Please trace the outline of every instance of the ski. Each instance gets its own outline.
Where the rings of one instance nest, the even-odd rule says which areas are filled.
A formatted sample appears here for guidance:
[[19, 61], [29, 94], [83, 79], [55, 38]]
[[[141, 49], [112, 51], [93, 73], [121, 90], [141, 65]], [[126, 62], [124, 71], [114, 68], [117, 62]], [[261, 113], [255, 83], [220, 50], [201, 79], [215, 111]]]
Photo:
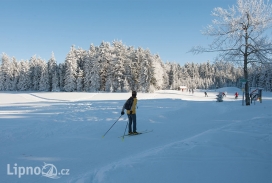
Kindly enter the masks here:
[[123, 136], [118, 137], [121, 138], [122, 138], [126, 136], [126, 137], [135, 136], [146, 133], [152, 132], [154, 130], [144, 130], [146, 131], [141, 131], [137, 133], [139, 134], [127, 134]]

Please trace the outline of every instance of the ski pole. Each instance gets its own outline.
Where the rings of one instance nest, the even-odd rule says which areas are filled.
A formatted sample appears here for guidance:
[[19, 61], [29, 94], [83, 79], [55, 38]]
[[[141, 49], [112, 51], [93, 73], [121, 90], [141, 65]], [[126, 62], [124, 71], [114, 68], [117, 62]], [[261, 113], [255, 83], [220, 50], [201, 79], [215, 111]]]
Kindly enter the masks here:
[[115, 121], [115, 122], [109, 129], [102, 137], [103, 139], [104, 137], [110, 130], [120, 118], [122, 115]]
[[124, 140], [125, 133], [128, 125], [128, 121], [124, 132], [124, 134], [122, 140]]

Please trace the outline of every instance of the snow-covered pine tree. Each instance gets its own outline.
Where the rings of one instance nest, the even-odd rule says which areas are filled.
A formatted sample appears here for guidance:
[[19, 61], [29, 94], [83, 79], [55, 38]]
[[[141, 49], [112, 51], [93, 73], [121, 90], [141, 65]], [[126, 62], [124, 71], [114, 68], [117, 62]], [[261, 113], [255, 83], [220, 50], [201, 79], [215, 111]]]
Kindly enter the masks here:
[[177, 84], [177, 88], [178, 90], [179, 86], [181, 86], [183, 81], [183, 75], [182, 68], [179, 63], [178, 65], [177, 63], [177, 69], [176, 67], [177, 71], [176, 70], [177, 74], [177, 77], [176, 84], [177, 82], [176, 86]]
[[4, 52], [2, 55], [0, 69], [1, 69], [0, 72], [1, 70], [0, 75], [0, 89], [1, 91], [5, 90], [5, 88], [6, 74], [5, 67], [6, 63], [4, 63], [8, 61], [8, 57]]
[[79, 70], [77, 74], [77, 80], [76, 82], [77, 86], [77, 90], [78, 92], [83, 91], [83, 69], [82, 71], [79, 67]]
[[64, 84], [64, 90], [68, 92], [71, 92], [76, 91], [77, 87], [76, 85], [77, 67], [77, 62], [74, 51], [74, 46], [72, 46], [70, 51], [67, 56], [65, 62], [65, 67]]
[[207, 75], [206, 70], [206, 63], [200, 63], [199, 68], [199, 77], [203, 79], [204, 78], [206, 78], [206, 73]]
[[134, 64], [132, 63], [137, 63], [138, 59], [136, 51], [133, 47], [128, 47], [127, 52], [126, 50], [127, 55], [124, 61], [125, 74], [124, 75], [127, 81], [129, 86], [129, 90], [135, 90], [132, 88], [134, 88], [136, 76], [135, 78], [133, 74], [134, 72]]
[[13, 68], [12, 67], [12, 62], [11, 64], [10, 59], [8, 55], [4, 53], [3, 52], [2, 58], [0, 79], [0, 88], [1, 90], [10, 91], [12, 87], [12, 72]]
[[174, 76], [173, 79], [173, 89], [176, 90], [177, 90], [181, 83], [180, 80], [180, 76], [181, 78], [180, 73], [181, 75], [180, 69], [180, 65], [176, 63], [173, 63]]
[[125, 78], [124, 83], [123, 92], [129, 92], [130, 91], [130, 87], [128, 82], [127, 79], [128, 78]]
[[85, 76], [84, 71], [85, 62], [88, 58], [89, 56], [88, 54], [89, 50], [87, 51], [81, 48], [79, 48], [75, 50], [75, 55], [77, 62], [77, 73], [76, 77], [77, 85], [77, 91], [83, 91], [85, 89], [84, 85], [85, 81], [83, 80], [85, 80]]
[[175, 82], [176, 78], [175, 80], [176, 75], [176, 71], [175, 66], [172, 62], [170, 65], [169, 76], [169, 85], [171, 90], [175, 90], [178, 86], [174, 85], [177, 84]]
[[108, 92], [114, 92], [113, 84], [112, 77], [111, 75], [108, 75], [106, 79], [105, 87], [105, 91]]
[[49, 75], [48, 70], [48, 66], [46, 62], [44, 61], [42, 61], [41, 64], [41, 73], [39, 85], [39, 91], [48, 91], [50, 90]]
[[111, 58], [112, 60], [109, 61], [107, 65], [107, 69], [106, 76], [105, 81], [106, 79], [105, 86], [105, 91], [110, 92], [116, 92], [116, 89], [114, 81], [115, 73], [114, 75], [114, 71], [116, 60], [115, 62], [116, 58], [116, 55], [112, 55]]
[[105, 91], [110, 92], [116, 92], [116, 87], [114, 81], [115, 74], [114, 71], [115, 73], [114, 67], [115, 69], [116, 59], [117, 59], [115, 54], [112, 51], [111, 56], [111, 61], [110, 59], [106, 65], [102, 65], [104, 68], [103, 72], [107, 74], [104, 74], [105, 78]]
[[19, 68], [19, 64], [17, 62], [15, 57], [13, 57], [12, 60], [11, 65], [12, 65], [11, 69], [12, 67], [12, 76], [11, 87], [11, 91], [15, 91], [17, 90], [17, 86], [19, 78], [19, 70], [20, 72]]
[[74, 50], [75, 56], [77, 63], [78, 72], [81, 70], [83, 70], [85, 58], [87, 55], [87, 51], [82, 49], [83, 48], [79, 48]]
[[[163, 85], [162, 89], [166, 89], [169, 88], [169, 77], [167, 73], [165, 67], [163, 70], [164, 74], [163, 75]], [[163, 67], [165, 66], [164, 64]]]
[[29, 65], [30, 63], [30, 70], [31, 86], [31, 90], [37, 91], [39, 90], [40, 76], [41, 78], [42, 68], [43, 62], [41, 58], [37, 58], [37, 56], [35, 55], [31, 57], [30, 60]]
[[148, 68], [148, 73], [147, 73], [149, 77], [149, 87], [147, 92], [155, 92], [153, 91], [157, 90], [157, 79], [155, 74], [154, 61], [154, 56], [152, 55], [151, 54], [149, 50], [146, 50], [146, 55], [149, 67]]
[[141, 59], [140, 66], [141, 69], [139, 75], [139, 90], [142, 92], [147, 92], [149, 89], [149, 85], [150, 85], [149, 81], [148, 70], [148, 63], [147, 58], [144, 57], [144, 55], [142, 55], [143, 58]]
[[124, 78], [125, 70], [124, 63], [126, 55], [125, 54], [126, 48], [122, 43], [121, 41], [115, 41], [113, 42], [112, 55], [113, 55], [112, 59], [111, 68], [110, 68], [112, 72], [111, 71], [112, 81], [113, 87], [115, 91], [123, 91], [124, 83]]
[[92, 62], [93, 66], [90, 72], [91, 74], [90, 83], [91, 81], [89, 91], [94, 92], [96, 92], [100, 90], [100, 88], [101, 80], [99, 70], [100, 72], [100, 65], [96, 58], [93, 58]]
[[149, 50], [146, 50], [142, 56], [141, 68], [139, 77], [140, 85], [140, 91], [145, 92], [150, 92], [152, 86], [152, 90], [154, 90], [155, 89], [156, 81], [154, 77], [153, 59], [151, 54], [150, 54]]
[[131, 65], [131, 89], [135, 91], [139, 91], [140, 89], [140, 80], [139, 82], [141, 68], [140, 67], [143, 57], [143, 49], [140, 47], [134, 51], [134, 55], [132, 59], [133, 59]]
[[65, 91], [64, 88], [64, 79], [66, 67], [65, 68], [65, 63], [60, 63], [58, 67], [59, 82], [60, 91]]
[[31, 86], [32, 86], [31, 82], [30, 71], [30, 63], [26, 61], [20, 61], [18, 65], [19, 67], [19, 81], [18, 79], [17, 89], [20, 91], [24, 91], [31, 90]]
[[105, 91], [106, 77], [107, 79], [108, 73], [108, 69], [110, 60], [112, 60], [111, 57], [110, 43], [106, 42], [102, 42], [99, 47], [98, 52], [98, 59], [99, 65], [100, 71], [99, 69], [100, 83], [100, 91]]
[[59, 78], [58, 66], [57, 65], [56, 69], [53, 74], [52, 79], [52, 90], [51, 91], [53, 92], [60, 91], [60, 87]]
[[193, 67], [194, 71], [193, 74], [194, 72], [193, 78], [195, 87], [194, 88], [194, 89], [199, 88], [199, 83], [200, 85], [199, 80], [200, 82], [199, 77], [200, 79], [199, 72], [199, 64], [197, 63], [193, 65], [195, 66]]
[[156, 84], [155, 88], [158, 90], [160, 90], [164, 88], [164, 77], [165, 73], [164, 71], [163, 64], [159, 56], [160, 55], [155, 55], [154, 58], [153, 62], [154, 72], [154, 76], [156, 79]]
[[188, 78], [190, 78], [190, 77], [185, 66], [181, 67], [181, 69], [182, 77], [180, 78], [181, 82], [181, 85], [184, 86], [188, 87], [189, 85]]
[[96, 54], [96, 49], [92, 43], [90, 46], [90, 49], [87, 51], [86, 56], [84, 59], [83, 71], [84, 77], [84, 89], [85, 91], [89, 91], [90, 90], [91, 80], [91, 72], [93, 65], [91, 61], [92, 60], [93, 60]]
[[170, 84], [171, 86], [170, 81], [170, 73], [171, 67], [170, 62], [166, 61], [168, 62], [164, 63], [164, 69], [166, 73], [167, 77], [164, 78], [168, 80], [166, 81], [165, 82], [166, 86], [165, 89], [170, 89]]
[[48, 62], [48, 66], [49, 82], [49, 91], [58, 91], [59, 89], [59, 82], [57, 66], [56, 60], [53, 51], [51, 57]]

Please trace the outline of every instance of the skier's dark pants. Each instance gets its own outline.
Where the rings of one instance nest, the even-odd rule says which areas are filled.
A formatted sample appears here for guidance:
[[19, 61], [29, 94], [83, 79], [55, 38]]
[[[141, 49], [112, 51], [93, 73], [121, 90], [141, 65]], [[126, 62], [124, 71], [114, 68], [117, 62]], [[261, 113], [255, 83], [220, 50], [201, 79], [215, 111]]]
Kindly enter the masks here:
[[[137, 128], [136, 130], [136, 114], [128, 114], [129, 124], [129, 132], [135, 132], [136, 132]], [[132, 130], [132, 123], [133, 125], [133, 131]]]

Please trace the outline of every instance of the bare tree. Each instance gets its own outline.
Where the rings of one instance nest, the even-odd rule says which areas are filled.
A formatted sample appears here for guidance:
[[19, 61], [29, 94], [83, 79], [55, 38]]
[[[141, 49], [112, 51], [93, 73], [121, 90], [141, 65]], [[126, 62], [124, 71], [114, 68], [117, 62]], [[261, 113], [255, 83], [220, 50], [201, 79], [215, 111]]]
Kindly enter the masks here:
[[[244, 73], [244, 77], [246, 81], [248, 80], [248, 66], [253, 63], [256, 65], [265, 64], [271, 64], [272, 45], [271, 40], [267, 37], [268, 31], [271, 27], [272, 23], [272, 7], [268, 0], [265, 2], [262, 0], [238, 0], [236, 5], [225, 9], [218, 7], [213, 10], [212, 15], [216, 18], [212, 21], [213, 25], [208, 25], [202, 33], [205, 35], [214, 37], [213, 42], [207, 47], [196, 46], [189, 51], [197, 54], [205, 52], [219, 52], [217, 60], [221, 60], [243, 64]], [[249, 90], [248, 82], [246, 82], [245, 88], [246, 100], [246, 105], [250, 105]]]

